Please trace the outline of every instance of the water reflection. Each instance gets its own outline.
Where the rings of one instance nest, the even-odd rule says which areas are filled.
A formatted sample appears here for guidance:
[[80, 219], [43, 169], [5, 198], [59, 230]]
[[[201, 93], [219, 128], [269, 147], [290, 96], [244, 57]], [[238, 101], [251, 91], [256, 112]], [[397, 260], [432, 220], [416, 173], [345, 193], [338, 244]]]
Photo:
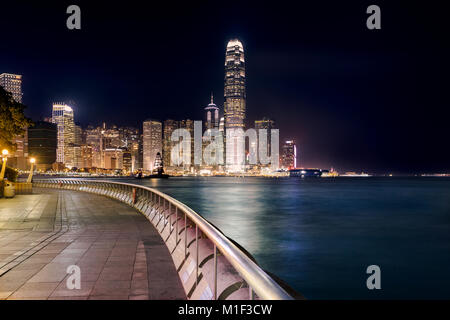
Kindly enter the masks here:
[[[262, 267], [275, 273], [289, 283], [308, 298], [331, 299], [414, 298], [450, 298], [450, 277], [446, 271], [450, 268], [450, 179], [390, 179], [386, 178], [356, 179], [330, 179], [302, 180], [298, 179], [236, 178], [215, 177], [207, 178], [186, 178], [162, 180], [144, 180], [140, 182], [169, 194], [193, 208], [253, 254]], [[376, 292], [367, 290], [365, 268], [372, 264], [380, 265], [383, 275], [383, 290]]]

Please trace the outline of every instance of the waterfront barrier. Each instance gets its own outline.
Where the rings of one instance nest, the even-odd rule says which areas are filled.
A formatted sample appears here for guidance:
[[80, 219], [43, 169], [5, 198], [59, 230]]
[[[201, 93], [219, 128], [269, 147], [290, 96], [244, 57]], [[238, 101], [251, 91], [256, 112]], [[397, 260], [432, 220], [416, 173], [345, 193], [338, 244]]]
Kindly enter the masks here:
[[33, 186], [43, 188], [55, 188], [88, 192], [109, 197], [125, 203], [141, 212], [155, 227], [164, 241], [171, 255], [188, 299], [199, 300], [250, 300], [254, 299], [273, 300], [290, 300], [295, 298], [287, 292], [291, 289], [282, 286], [265, 272], [247, 253], [200, 215], [181, 202], [155, 189], [139, 185], [99, 180], [59, 179], [34, 180]]

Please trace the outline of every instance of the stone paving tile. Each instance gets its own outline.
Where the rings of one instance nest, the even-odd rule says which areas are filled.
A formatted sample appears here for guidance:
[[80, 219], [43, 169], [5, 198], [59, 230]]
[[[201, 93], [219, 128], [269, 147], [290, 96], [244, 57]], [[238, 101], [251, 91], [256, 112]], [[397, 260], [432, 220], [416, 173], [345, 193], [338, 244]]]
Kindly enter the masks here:
[[23, 285], [20, 289], [14, 292], [9, 298], [10, 299], [36, 298], [41, 298], [45, 297], [46, 298], [51, 295], [51, 294], [59, 284], [57, 281], [52, 283], [27, 283]]
[[[7, 209], [0, 198], [0, 262], [13, 257], [21, 262], [0, 277], [0, 299], [45, 299], [54, 300], [77, 299], [139, 300], [169, 298], [174, 299], [186, 299], [185, 295], [167, 248], [157, 232], [148, 220], [136, 211], [126, 205], [108, 198], [87, 193], [46, 189], [41, 189], [39, 194], [16, 196]], [[68, 290], [66, 283], [69, 276], [65, 271], [70, 264], [75, 264], [81, 268], [81, 289]], [[63, 213], [65, 217], [63, 226], [53, 225], [54, 221], [60, 221]], [[57, 210], [57, 202], [61, 201], [62, 212]], [[53, 234], [52, 238], [43, 245], [39, 244]], [[28, 248], [35, 248], [35, 252], [27, 253]], [[14, 226], [21, 230], [13, 230]]]

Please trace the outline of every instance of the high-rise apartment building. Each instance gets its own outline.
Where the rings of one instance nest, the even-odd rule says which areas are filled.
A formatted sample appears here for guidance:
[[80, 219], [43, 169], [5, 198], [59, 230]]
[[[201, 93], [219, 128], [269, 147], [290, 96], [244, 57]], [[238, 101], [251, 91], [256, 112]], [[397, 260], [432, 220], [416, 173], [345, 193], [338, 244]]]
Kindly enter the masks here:
[[67, 166], [74, 166], [73, 150], [69, 150], [69, 146], [75, 144], [75, 132], [74, 113], [72, 108], [68, 105], [64, 103], [53, 103], [52, 122], [57, 124], [57, 162], [65, 164]]
[[14, 100], [21, 103], [22, 101], [22, 77], [23, 76], [15, 74], [4, 73], [0, 74], [0, 86], [4, 88], [7, 91], [11, 93]]
[[225, 65], [225, 72], [224, 95], [225, 100], [224, 105], [225, 129], [238, 128], [244, 128], [244, 123], [246, 111], [246, 86], [245, 63], [243, 44], [238, 39], [233, 39], [228, 42], [226, 50]]
[[153, 171], [155, 161], [157, 152], [162, 153], [162, 123], [157, 120], [152, 120], [150, 119], [143, 122], [143, 169], [149, 171]]

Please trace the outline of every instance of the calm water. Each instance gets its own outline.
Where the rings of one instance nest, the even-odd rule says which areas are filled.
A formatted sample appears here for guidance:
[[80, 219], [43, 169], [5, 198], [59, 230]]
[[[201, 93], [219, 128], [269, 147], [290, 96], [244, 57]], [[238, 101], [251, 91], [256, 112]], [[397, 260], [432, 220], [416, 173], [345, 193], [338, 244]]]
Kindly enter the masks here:
[[[251, 252], [263, 268], [276, 274], [309, 299], [433, 299], [450, 298], [450, 178], [350, 178], [302, 180], [295, 178], [270, 179], [266, 178], [223, 178], [219, 177], [199, 178], [182, 177], [165, 180], [135, 180], [129, 181], [157, 188], [185, 203], [209, 220], [224, 232]], [[373, 264], [381, 267], [381, 290], [369, 291], [366, 286], [366, 267]]]

